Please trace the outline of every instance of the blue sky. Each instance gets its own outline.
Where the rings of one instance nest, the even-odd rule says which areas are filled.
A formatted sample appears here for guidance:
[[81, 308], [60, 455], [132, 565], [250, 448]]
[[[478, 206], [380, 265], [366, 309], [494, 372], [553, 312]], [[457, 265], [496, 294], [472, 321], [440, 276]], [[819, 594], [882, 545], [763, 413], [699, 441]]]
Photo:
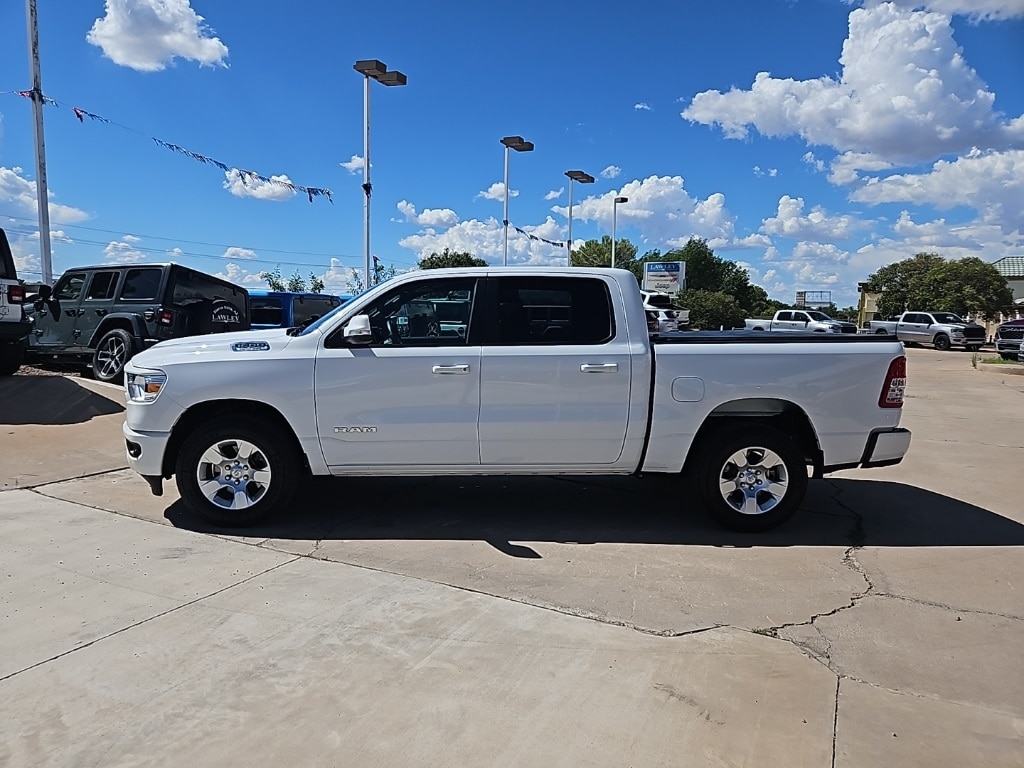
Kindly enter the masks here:
[[[179, 0], [38, 0], [42, 91], [53, 103], [44, 109], [53, 273], [86, 263], [175, 260], [256, 288], [262, 270], [316, 274], [339, 293], [363, 264], [363, 77], [352, 69], [356, 59], [378, 59], [409, 77], [405, 88], [371, 83], [371, 247], [381, 262], [410, 270], [421, 256], [449, 247], [501, 264], [504, 154], [499, 138], [515, 134], [535, 143], [535, 152], [510, 154], [509, 220], [539, 240], [510, 231], [509, 264], [564, 264], [566, 251], [548, 243], [567, 239], [568, 169], [581, 169], [597, 178], [591, 185], [573, 184], [573, 238], [577, 243], [611, 233], [614, 196], [630, 198], [617, 208], [617, 232], [646, 252], [705, 237], [718, 255], [741, 264], [772, 297], [791, 303], [797, 290], [829, 291], [840, 306], [856, 303], [856, 283], [883, 265], [926, 251], [990, 261], [1024, 251], [1024, 0], [867, 0], [696, 0], [633, 5], [595, 0], [522, 1], [514, 6], [465, 0], [428, 3], [394, 0], [385, 12], [370, 3]], [[0, 215], [26, 279], [37, 279], [40, 267], [31, 100], [17, 94], [31, 87], [24, 2], [0, 8]], [[240, 168], [275, 182], [242, 182]], [[301, 188], [331, 191], [310, 201]]]

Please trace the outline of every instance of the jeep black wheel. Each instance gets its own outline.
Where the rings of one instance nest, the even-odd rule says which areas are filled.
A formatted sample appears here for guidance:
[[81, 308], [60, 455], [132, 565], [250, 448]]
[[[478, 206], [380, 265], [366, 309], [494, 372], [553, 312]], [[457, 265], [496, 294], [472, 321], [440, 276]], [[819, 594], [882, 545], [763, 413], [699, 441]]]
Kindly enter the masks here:
[[20, 368], [24, 360], [25, 344], [21, 341], [15, 342], [0, 342], [0, 376], [9, 376], [15, 374]]
[[287, 507], [300, 482], [301, 464], [289, 437], [272, 425], [255, 421], [250, 417], [233, 415], [215, 419], [201, 426], [184, 441], [176, 462], [176, 485], [188, 508], [214, 523], [225, 526], [241, 526], [253, 523], [274, 511]]
[[123, 380], [124, 367], [134, 354], [134, 342], [131, 336], [126, 330], [115, 328], [104, 335], [95, 349], [93, 357], [93, 374], [96, 379], [104, 382], [120, 384]]
[[714, 436], [698, 448], [701, 457], [696, 468], [696, 484], [701, 501], [710, 515], [724, 526], [742, 532], [766, 531], [783, 523], [795, 513], [804, 498], [808, 482], [806, 462], [793, 440], [781, 431], [765, 426], [733, 427], [720, 435]]
[[943, 334], [939, 334], [934, 339], [934, 348], [941, 351], [948, 351], [951, 347], [951, 345], [949, 337]]

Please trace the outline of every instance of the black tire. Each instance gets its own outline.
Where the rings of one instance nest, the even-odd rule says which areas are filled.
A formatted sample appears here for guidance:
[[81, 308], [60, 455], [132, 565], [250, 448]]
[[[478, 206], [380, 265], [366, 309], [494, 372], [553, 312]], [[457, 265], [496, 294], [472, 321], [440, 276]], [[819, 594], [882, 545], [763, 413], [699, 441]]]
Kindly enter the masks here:
[[1016, 361], [1018, 355], [1010, 353], [1000, 353], [1000, 357], [1005, 360], [1012, 361]]
[[230, 415], [216, 418], [202, 425], [186, 438], [176, 459], [175, 478], [178, 490], [187, 507], [213, 523], [224, 526], [242, 526], [252, 524], [273, 512], [287, 507], [295, 493], [303, 475], [301, 462], [290, 436], [274, 425], [256, 420], [247, 415]]
[[950, 351], [951, 345], [949, 337], [944, 334], [939, 334], [934, 337], [933, 342], [935, 349], [942, 351]]
[[[758, 425], [747, 427], [738, 426], [711, 437], [697, 448], [700, 458], [696, 468], [696, 484], [701, 502], [712, 518], [728, 528], [743, 532], [761, 532], [777, 527], [787, 520], [797, 511], [805, 496], [807, 485], [807, 467], [804, 457], [792, 439], [784, 433], [772, 427]], [[740, 474], [749, 469], [749, 474]]]
[[888, 335], [888, 331], [884, 328], [880, 328], [875, 331], [876, 335]]
[[10, 376], [15, 374], [20, 368], [23, 363], [25, 354], [25, 343], [21, 341], [15, 342], [0, 342], [0, 376]]
[[124, 367], [135, 353], [135, 346], [133, 338], [126, 330], [115, 328], [106, 333], [101, 339], [94, 351], [92, 363], [93, 376], [96, 380], [110, 383], [121, 384], [123, 380]]

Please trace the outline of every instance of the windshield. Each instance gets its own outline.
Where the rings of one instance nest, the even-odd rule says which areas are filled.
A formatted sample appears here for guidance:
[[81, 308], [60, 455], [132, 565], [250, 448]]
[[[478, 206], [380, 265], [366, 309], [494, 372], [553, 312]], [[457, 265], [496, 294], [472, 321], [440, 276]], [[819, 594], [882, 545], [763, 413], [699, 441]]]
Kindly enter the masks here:
[[965, 321], [957, 315], [952, 313], [946, 313], [938, 312], [931, 315], [936, 323], [964, 323]]

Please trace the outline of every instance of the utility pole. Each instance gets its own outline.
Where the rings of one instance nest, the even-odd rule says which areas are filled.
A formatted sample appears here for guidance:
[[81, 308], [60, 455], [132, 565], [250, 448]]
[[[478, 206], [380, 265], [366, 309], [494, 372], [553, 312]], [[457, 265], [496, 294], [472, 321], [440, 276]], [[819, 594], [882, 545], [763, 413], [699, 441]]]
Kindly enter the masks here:
[[53, 282], [50, 240], [50, 232], [43, 124], [43, 96], [41, 81], [36, 0], [26, 0], [30, 64], [32, 79], [31, 99], [33, 104], [36, 169], [37, 202], [40, 236], [40, 251], [42, 282], [49, 285]]

